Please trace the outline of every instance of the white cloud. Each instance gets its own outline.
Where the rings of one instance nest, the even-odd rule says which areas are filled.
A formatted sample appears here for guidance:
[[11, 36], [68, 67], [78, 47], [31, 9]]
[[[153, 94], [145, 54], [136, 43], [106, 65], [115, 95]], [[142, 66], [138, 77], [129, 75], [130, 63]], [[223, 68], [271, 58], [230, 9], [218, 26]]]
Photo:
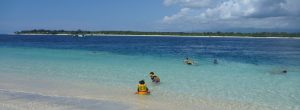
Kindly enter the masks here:
[[[182, 9], [176, 14], [164, 17], [163, 23], [167, 24], [171, 27], [174, 25], [182, 25], [181, 28], [186, 28], [193, 27], [192, 30], [201, 30], [203, 26], [207, 29], [208, 28], [221, 28], [217, 26], [223, 26], [224, 29], [229, 28], [248, 28], [271, 29], [273, 28], [276, 29], [280, 28], [285, 29], [290, 28], [294, 28], [299, 30], [300, 26], [294, 26], [300, 24], [300, 8], [298, 8], [300, 5], [300, 0], [221, 0], [173, 0], [165, 0], [164, 3], [169, 6], [176, 5], [180, 6]], [[187, 25], [189, 27], [183, 27]]]
[[165, 23], [170, 23], [177, 20], [182, 19], [182, 17], [187, 17], [188, 15], [187, 14], [189, 13], [190, 9], [188, 8], [182, 8], [179, 13], [176, 14], [171, 16], [165, 16], [163, 20]]

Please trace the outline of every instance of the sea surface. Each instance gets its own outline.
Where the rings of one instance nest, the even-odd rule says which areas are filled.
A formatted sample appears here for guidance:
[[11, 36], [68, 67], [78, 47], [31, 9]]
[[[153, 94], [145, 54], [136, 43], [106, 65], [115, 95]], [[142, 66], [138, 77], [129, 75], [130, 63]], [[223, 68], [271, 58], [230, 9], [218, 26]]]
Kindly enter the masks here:
[[[278, 38], [241, 38], [203, 37], [137, 36], [93, 36], [81, 37], [46, 35], [0, 35], [0, 110], [17, 110], [21, 109], [28, 110], [95, 110], [99, 109], [120, 110], [231, 110], [300, 110], [300, 39]], [[137, 88], [138, 80], [145, 80], [152, 94], [144, 96], [134, 94]], [[152, 83], [148, 75], [152, 70], [162, 79], [160, 84]], [[198, 63], [194, 65], [184, 65], [183, 60], [187, 57]], [[218, 64], [213, 63], [216, 58]], [[288, 73], [282, 73], [284, 69]]]

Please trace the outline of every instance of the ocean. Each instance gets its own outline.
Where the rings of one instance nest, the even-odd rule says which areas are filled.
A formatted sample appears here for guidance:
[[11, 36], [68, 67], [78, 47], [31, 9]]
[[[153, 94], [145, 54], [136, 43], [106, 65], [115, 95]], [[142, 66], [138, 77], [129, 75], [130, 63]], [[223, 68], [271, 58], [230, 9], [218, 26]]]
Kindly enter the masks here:
[[[300, 39], [276, 38], [239, 38], [205, 37], [135, 36], [93, 36], [81, 37], [46, 35], [0, 35], [0, 109], [11, 110], [20, 109], [37, 110], [42, 109], [49, 110], [84, 109], [88, 110], [99, 109], [122, 110], [126, 109], [131, 110], [183, 110], [265, 110], [300, 110]], [[145, 80], [152, 94], [145, 96], [135, 94], [139, 80]], [[160, 84], [152, 83], [149, 74], [152, 70], [162, 79]], [[187, 65], [182, 62], [187, 57], [195, 61], [197, 65]], [[218, 64], [213, 64], [214, 60], [218, 60]], [[284, 69], [288, 73], [283, 73]]]

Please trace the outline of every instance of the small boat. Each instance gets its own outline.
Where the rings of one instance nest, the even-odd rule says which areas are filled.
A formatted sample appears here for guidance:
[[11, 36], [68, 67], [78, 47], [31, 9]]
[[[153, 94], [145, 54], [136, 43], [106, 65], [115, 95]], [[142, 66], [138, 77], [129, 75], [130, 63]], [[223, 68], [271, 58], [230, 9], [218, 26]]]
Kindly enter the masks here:
[[78, 35], [78, 37], [84, 37], [84, 35]]
[[76, 37], [85, 37], [85, 35], [83, 34], [77, 34], [72, 36]]

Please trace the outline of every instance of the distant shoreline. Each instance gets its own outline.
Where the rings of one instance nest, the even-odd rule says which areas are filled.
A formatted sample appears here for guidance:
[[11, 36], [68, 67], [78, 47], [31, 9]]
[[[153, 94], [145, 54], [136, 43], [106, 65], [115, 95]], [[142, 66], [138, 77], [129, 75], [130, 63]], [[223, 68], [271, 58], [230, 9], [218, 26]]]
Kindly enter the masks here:
[[162, 36], [181, 37], [233, 37], [254, 38], [300, 38], [300, 33], [296, 33], [278, 32], [254, 32], [250, 33], [232, 32], [157, 32], [137, 31], [91, 31], [79, 30], [54, 30], [38, 29], [34, 29], [32, 30], [24, 30], [15, 32], [15, 34], [22, 35], [68, 35], [81, 37], [88, 36]]
[[[111, 36], [128, 36], [126, 37], [135, 36], [152, 37], [186, 37], [203, 38], [273, 38], [277, 39], [275, 38], [293, 39], [300, 39], [300, 37], [262, 37], [246, 36], [196, 36], [180, 35], [138, 35], [122, 34], [85, 34], [84, 37], [94, 37]], [[49, 35], [64, 36], [70, 36], [79, 37], [73, 34], [7, 34], [10, 35], [47, 35], [51, 36]]]

